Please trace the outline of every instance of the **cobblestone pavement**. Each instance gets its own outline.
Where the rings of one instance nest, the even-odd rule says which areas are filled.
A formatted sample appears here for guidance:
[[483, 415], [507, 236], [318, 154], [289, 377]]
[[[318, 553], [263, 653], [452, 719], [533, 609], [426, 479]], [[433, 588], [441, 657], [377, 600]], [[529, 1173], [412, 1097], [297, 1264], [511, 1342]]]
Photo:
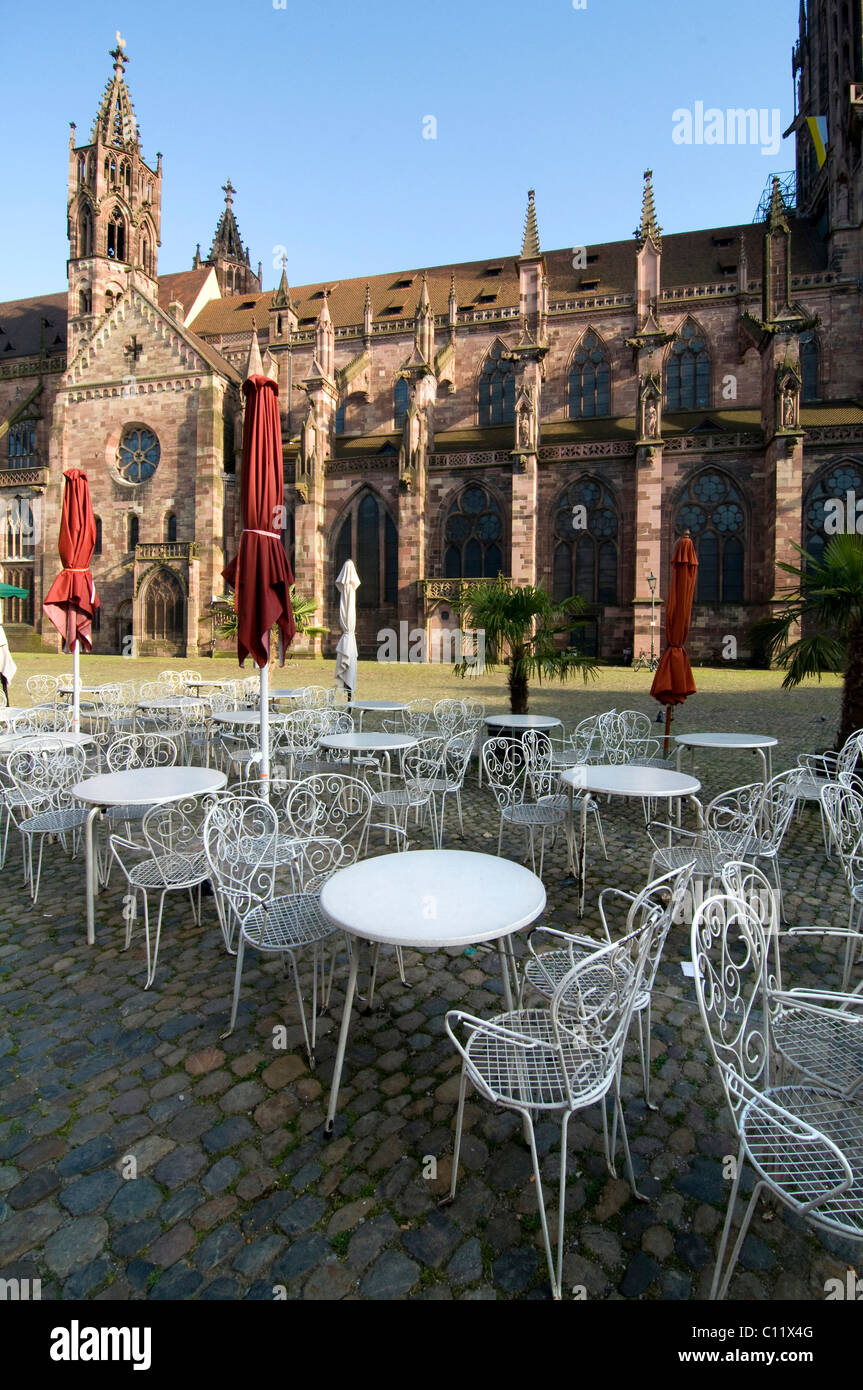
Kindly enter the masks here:
[[[178, 894], [168, 904], [156, 985], [147, 993], [141, 934], [124, 953], [120, 876], [97, 902], [97, 947], [85, 945], [82, 865], [51, 846], [36, 907], [22, 887], [18, 845], [11, 845], [0, 912], [0, 1276], [42, 1279], [42, 1298], [151, 1299], [544, 1299], [549, 1292], [530, 1165], [517, 1117], [469, 1099], [461, 1180], [455, 1203], [439, 1208], [450, 1174], [458, 1069], [442, 1016], [451, 1005], [488, 1017], [503, 1007], [496, 951], [406, 954], [409, 988], [401, 986], [392, 955], [382, 958], [379, 1010], [353, 1019], [335, 1138], [323, 1140], [323, 1123], [346, 972], [340, 960], [330, 1011], [321, 1018], [316, 1070], [307, 1067], [291, 984], [279, 964], [248, 955], [236, 1032], [225, 1040], [233, 975], [208, 897], [200, 930], [192, 926]], [[704, 1299], [728, 1192], [721, 1159], [736, 1149], [689, 982], [680, 971], [689, 946], [685, 927], [672, 929], [654, 1003], [651, 1113], [642, 1098], [635, 1040], [628, 1046], [623, 1093], [637, 1176], [650, 1201], [642, 1205], [604, 1166], [599, 1108], [575, 1117], [570, 1127], [565, 1286], [583, 1285], [589, 1299]], [[730, 1295], [750, 1299], [823, 1299], [826, 1279], [844, 1276], [860, 1247], [813, 1233], [800, 1219], [762, 1207], [744, 1247]], [[689, 726], [769, 729], [780, 737], [776, 771], [832, 738], [838, 692], [817, 690], [788, 696], [705, 696]], [[809, 806], [791, 828], [781, 860], [791, 922], [840, 923], [846, 919], [845, 884], [823, 854], [817, 810]], [[649, 856], [640, 805], [614, 803], [601, 809], [610, 847], [608, 864], [591, 847], [585, 928], [598, 933], [597, 892], [608, 884], [636, 890], [645, 882]], [[465, 796], [465, 840], [449, 819], [447, 845], [494, 851], [497, 832], [496, 808], [472, 771]], [[839, 984], [836, 949], [802, 945], [785, 950], [788, 983]], [[571, 928], [578, 922], [560, 843], [545, 860], [549, 923]], [[758, 775], [753, 756], [708, 755], [698, 762], [707, 796]], [[537, 1136], [553, 1202], [559, 1130], [541, 1123]], [[287, 1048], [273, 1046], [280, 1024], [286, 1028]], [[503, 850], [519, 858], [523, 846], [513, 839]]]

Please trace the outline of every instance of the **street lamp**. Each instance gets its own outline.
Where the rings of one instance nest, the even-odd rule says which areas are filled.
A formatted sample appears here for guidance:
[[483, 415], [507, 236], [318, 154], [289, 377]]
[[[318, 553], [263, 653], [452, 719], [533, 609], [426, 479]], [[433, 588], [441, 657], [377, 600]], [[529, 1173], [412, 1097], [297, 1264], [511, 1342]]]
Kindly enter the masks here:
[[651, 594], [651, 650], [650, 654], [651, 666], [655, 658], [655, 597], [657, 581], [656, 577], [651, 570], [647, 580]]

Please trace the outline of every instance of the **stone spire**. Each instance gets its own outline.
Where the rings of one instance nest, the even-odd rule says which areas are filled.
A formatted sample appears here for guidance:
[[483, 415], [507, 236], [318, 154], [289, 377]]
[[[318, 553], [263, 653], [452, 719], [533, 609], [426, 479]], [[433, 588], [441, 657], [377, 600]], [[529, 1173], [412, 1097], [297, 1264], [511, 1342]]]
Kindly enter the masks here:
[[93, 127], [91, 139], [95, 142], [99, 137], [106, 145], [124, 148], [138, 146], [140, 137], [130, 96], [125, 82], [124, 69], [129, 60], [125, 52], [125, 42], [117, 32], [117, 46], [109, 54], [114, 60], [113, 78], [107, 84]]
[[373, 325], [373, 318], [370, 286], [368, 282], [365, 288], [365, 292], [363, 316], [363, 329], [364, 341], [366, 348], [370, 345], [372, 337]]
[[448, 322], [450, 339], [451, 343], [455, 343], [457, 328], [457, 297], [456, 292], [455, 277], [453, 272], [451, 279], [448, 300]]
[[229, 178], [222, 187], [225, 197], [225, 205], [220, 217], [206, 263], [214, 266], [222, 295], [257, 293], [261, 288], [260, 281], [251, 268], [248, 249], [243, 246], [236, 217], [233, 211], [233, 199], [236, 191]]
[[428, 292], [427, 273], [423, 272], [421, 291], [415, 315], [415, 355], [423, 361], [430, 364], [434, 353], [434, 317], [432, 311]]
[[248, 359], [245, 374], [246, 380], [254, 375], [263, 375], [264, 373], [256, 327], [253, 317], [253, 326]]
[[531, 189], [528, 192], [528, 202], [521, 254], [522, 258], [534, 259], [539, 258], [541, 254], [535, 207], [535, 190]]
[[282, 269], [279, 284], [274, 294], [272, 302], [272, 307], [276, 309], [283, 309], [292, 307], [292, 303], [286, 271], [287, 258], [285, 254], [282, 255]]
[[772, 231], [778, 228], [788, 231], [786, 209], [782, 193], [779, 175], [774, 175], [773, 180], [770, 203], [766, 220], [768, 228]]
[[635, 233], [640, 250], [648, 241], [652, 242], [657, 251], [661, 251], [661, 236], [662, 228], [658, 225], [657, 220], [652, 183], [653, 171], [648, 169], [644, 173], [644, 183], [641, 221], [639, 229]]

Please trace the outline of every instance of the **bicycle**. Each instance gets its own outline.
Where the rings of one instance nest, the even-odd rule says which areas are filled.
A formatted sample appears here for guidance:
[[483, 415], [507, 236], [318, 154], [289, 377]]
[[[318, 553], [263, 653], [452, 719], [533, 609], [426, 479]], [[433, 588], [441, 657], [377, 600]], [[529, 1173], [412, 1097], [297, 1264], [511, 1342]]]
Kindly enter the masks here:
[[655, 656], [651, 658], [647, 657], [646, 653], [642, 650], [633, 664], [632, 668], [635, 672], [644, 670], [654, 672], [657, 670], [659, 663], [659, 658]]

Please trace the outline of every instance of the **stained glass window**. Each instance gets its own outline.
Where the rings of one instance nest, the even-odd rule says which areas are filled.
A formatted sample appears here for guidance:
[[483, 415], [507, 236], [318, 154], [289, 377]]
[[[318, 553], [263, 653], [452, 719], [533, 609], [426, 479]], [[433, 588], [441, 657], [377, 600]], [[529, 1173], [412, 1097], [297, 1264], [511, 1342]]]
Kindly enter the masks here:
[[472, 483], [466, 487], [450, 505], [445, 523], [444, 540], [444, 575], [448, 578], [496, 578], [503, 568], [503, 520], [499, 504], [487, 490], [478, 484]]
[[710, 407], [710, 361], [706, 342], [693, 320], [687, 320], [669, 354], [666, 375], [667, 409], [672, 410], [690, 410]]
[[739, 489], [727, 475], [713, 469], [697, 474], [690, 482], [676, 513], [676, 529], [678, 534], [689, 529], [699, 561], [697, 578], [696, 603], [738, 603], [744, 601], [746, 518], [744, 499]]
[[[334, 580], [348, 559], [354, 559], [360, 581], [356, 601], [359, 608], [375, 608], [381, 605], [396, 605], [398, 595], [398, 531], [389, 514], [373, 493], [367, 490], [349, 508], [337, 531], [333, 551]], [[339, 596], [337, 588], [333, 594], [337, 602]]]
[[553, 597], [557, 603], [577, 594], [591, 604], [616, 605], [618, 600], [618, 537], [619, 523], [616, 502], [610, 490], [597, 479], [585, 478], [566, 489], [558, 498], [554, 519], [555, 548], [553, 560]]
[[150, 478], [157, 468], [160, 458], [160, 446], [156, 435], [145, 426], [133, 425], [126, 428], [123, 433], [118, 451], [118, 471], [125, 482], [140, 483]]
[[498, 340], [492, 347], [482, 367], [479, 385], [479, 424], [489, 426], [514, 423], [515, 393], [515, 382], [512, 363], [503, 359], [504, 347]]
[[610, 415], [610, 394], [611, 372], [605, 351], [594, 333], [589, 330], [583, 338], [575, 355], [569, 378], [569, 415], [574, 419], [606, 416]]

